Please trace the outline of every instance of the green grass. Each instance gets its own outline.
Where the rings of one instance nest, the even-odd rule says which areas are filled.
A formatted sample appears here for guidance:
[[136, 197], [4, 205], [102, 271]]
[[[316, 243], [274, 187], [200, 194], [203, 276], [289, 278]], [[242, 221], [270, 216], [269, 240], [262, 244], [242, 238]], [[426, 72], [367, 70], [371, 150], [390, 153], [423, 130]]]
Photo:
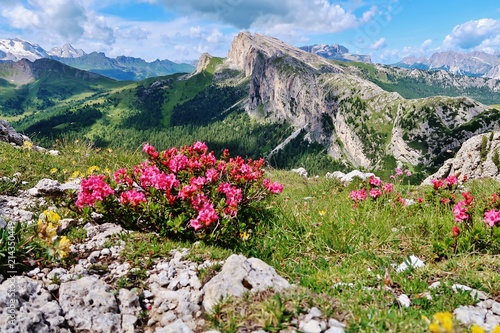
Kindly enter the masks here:
[[[188, 259], [197, 262], [223, 260], [234, 252], [260, 258], [275, 268], [278, 273], [299, 288], [285, 294], [263, 293], [248, 295], [241, 299], [229, 299], [216, 308], [216, 315], [207, 318], [207, 329], [216, 328], [223, 332], [235, 332], [239, 324], [255, 329], [265, 327], [270, 331], [277, 331], [309, 307], [318, 305], [326, 314], [347, 323], [346, 332], [428, 332], [428, 326], [421, 316], [431, 318], [436, 312], [451, 311], [461, 305], [470, 305], [476, 302], [468, 294], [451, 292], [451, 284], [458, 283], [482, 290], [495, 297], [500, 297], [500, 248], [493, 246], [467, 248], [464, 225], [456, 255], [450, 246], [442, 251], [439, 246], [452, 238], [450, 229], [454, 224], [451, 208], [433, 201], [431, 189], [407, 185], [406, 181], [396, 184], [396, 190], [405, 198], [425, 198], [424, 203], [404, 207], [392, 199], [368, 201], [354, 205], [349, 195], [350, 191], [362, 185], [356, 181], [346, 187], [335, 180], [320, 178], [305, 179], [293, 173], [277, 170], [268, 170], [268, 177], [285, 185], [285, 191], [268, 204], [273, 218], [261, 222], [248, 240], [231, 249], [183, 242], [173, 239], [160, 239], [157, 235], [140, 233], [123, 234], [105, 245], [112, 246], [114, 242], [125, 241], [122, 258], [138, 269], [134, 273], [114, 282], [116, 287], [143, 288], [144, 272], [159, 258], [169, 257], [171, 249], [189, 248], [190, 252]], [[93, 165], [114, 170], [136, 164], [145, 157], [139, 151], [99, 151], [91, 148], [86, 142], [59, 142], [60, 156], [53, 156], [32, 151], [16, 149], [6, 144], [0, 144], [1, 175], [10, 177], [16, 172], [21, 172], [21, 179], [28, 182], [23, 188], [34, 185], [39, 179], [47, 177], [65, 181], [74, 170], [84, 173]], [[500, 193], [500, 183], [484, 180], [466, 183], [466, 187], [479, 203], [485, 202], [493, 192]], [[425, 261], [425, 267], [400, 272], [394, 268], [412, 254]], [[394, 292], [407, 294], [412, 300], [411, 308], [402, 308], [396, 304]], [[86, 236], [80, 226], [67, 233], [72, 241], [79, 242]], [[442, 288], [431, 291], [432, 301], [421, 296], [433, 281], [441, 281]], [[206, 281], [218, 271], [220, 266], [200, 272], [200, 279]], [[391, 289], [384, 288], [386, 273], [392, 280]], [[63, 217], [75, 215], [59, 206]], [[473, 218], [480, 219], [480, 211]], [[94, 269], [106, 269], [100, 266]]]

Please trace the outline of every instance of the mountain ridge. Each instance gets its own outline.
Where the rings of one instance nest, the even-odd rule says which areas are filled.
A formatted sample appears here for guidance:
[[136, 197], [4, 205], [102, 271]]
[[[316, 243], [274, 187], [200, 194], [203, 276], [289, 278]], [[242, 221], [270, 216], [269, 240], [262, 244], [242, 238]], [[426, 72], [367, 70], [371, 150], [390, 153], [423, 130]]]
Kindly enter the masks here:
[[412, 56], [403, 58], [401, 61], [392, 65], [397, 67], [436, 70], [445, 70], [455, 74], [473, 76], [479, 76], [500, 79], [500, 56], [480, 51], [475, 51], [467, 53], [463, 53], [454, 51], [447, 51], [434, 53], [428, 58], [424, 56], [416, 57]]
[[308, 52], [313, 53], [328, 59], [333, 59], [343, 61], [354, 61], [368, 63], [372, 63], [370, 55], [365, 55], [351, 54], [347, 48], [341, 45], [337, 44], [330, 44], [332, 45], [324, 44], [315, 44], [311, 45], [298, 47], [301, 49]]
[[149, 77], [162, 76], [181, 72], [186, 73], [192, 72], [196, 67], [192, 65], [183, 63], [178, 64], [169, 60], [156, 60], [152, 62], [148, 62], [140, 58], [121, 56], [114, 58], [110, 58], [101, 52], [92, 52], [88, 54], [82, 50], [73, 48], [69, 43], [61, 47], [55, 47], [47, 52], [37, 44], [15, 38], [13, 39], [0, 39], [0, 61], [18, 61], [25, 58], [31, 61], [42, 58], [46, 58], [56, 60], [67, 65], [83, 70], [94, 72], [118, 80], [141, 80]]

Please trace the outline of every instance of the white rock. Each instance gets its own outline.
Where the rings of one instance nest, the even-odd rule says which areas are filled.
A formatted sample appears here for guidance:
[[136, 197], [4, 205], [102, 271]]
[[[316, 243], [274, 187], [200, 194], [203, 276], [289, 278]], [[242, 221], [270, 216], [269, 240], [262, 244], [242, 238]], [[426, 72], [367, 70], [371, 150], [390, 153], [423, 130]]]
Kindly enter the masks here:
[[327, 330], [323, 333], [345, 333], [344, 329], [340, 327], [333, 326], [334, 327], [331, 327]]
[[319, 321], [315, 320], [311, 320], [307, 322], [301, 322], [301, 324], [299, 328], [305, 333], [321, 333], [322, 331], [321, 326]]
[[413, 255], [411, 255], [411, 256], [398, 266], [396, 270], [398, 272], [402, 272], [410, 268], [417, 268], [422, 267], [425, 265], [424, 262], [417, 257]]
[[454, 317], [459, 321], [465, 325], [471, 325], [476, 324], [480, 326], [483, 326], [485, 322], [487, 311], [486, 309], [482, 309], [471, 306], [461, 306], [453, 311]]
[[400, 306], [403, 307], [407, 308], [410, 307], [411, 303], [411, 301], [410, 299], [407, 295], [403, 294], [402, 294], [397, 297], [397, 301]]

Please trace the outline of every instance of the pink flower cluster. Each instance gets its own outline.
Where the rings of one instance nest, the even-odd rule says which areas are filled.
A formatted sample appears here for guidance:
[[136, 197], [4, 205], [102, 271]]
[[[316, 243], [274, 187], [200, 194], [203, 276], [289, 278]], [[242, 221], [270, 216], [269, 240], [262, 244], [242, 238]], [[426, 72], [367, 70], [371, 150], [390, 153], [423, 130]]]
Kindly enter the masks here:
[[453, 210], [454, 217], [456, 222], [462, 222], [469, 219], [470, 215], [466, 212], [468, 212], [468, 207], [465, 202], [466, 201], [461, 201], [454, 205]]
[[188, 214], [189, 225], [196, 230], [209, 226], [222, 218], [231, 220], [237, 216], [243, 204], [264, 199], [270, 195], [281, 193], [284, 187], [280, 184], [263, 178], [264, 172], [263, 167], [265, 163], [264, 159], [254, 160], [238, 157], [230, 158], [226, 149], [221, 159], [217, 160], [213, 152], [209, 152], [206, 143], [196, 142], [191, 146], [185, 146], [178, 149], [174, 148], [159, 152], [150, 144], [145, 144], [143, 150], [150, 159], [134, 167], [130, 171], [124, 168], [119, 169], [113, 174], [113, 179], [116, 184], [116, 193], [104, 180], [104, 176], [90, 176], [82, 181], [82, 191], [78, 194], [77, 207], [93, 206], [97, 200], [102, 201], [110, 196], [114, 200], [123, 206], [149, 211], [148, 204], [152, 207], [162, 207], [166, 211], [159, 215], [174, 219], [174, 214]]
[[[450, 190], [454, 186], [458, 185], [458, 177], [455, 175], [450, 175], [444, 179], [444, 181], [441, 179], [431, 179], [431, 182], [433, 186], [434, 190], [440, 190], [444, 188], [445, 184]], [[465, 176], [464, 178], [464, 182], [466, 180]]]
[[104, 181], [104, 175], [91, 175], [86, 179], [82, 179], [81, 184], [81, 190], [78, 195], [75, 205], [80, 209], [86, 206], [90, 206], [93, 207], [97, 201], [101, 201], [110, 195], [114, 194], [114, 190]]
[[354, 190], [350, 192], [350, 196], [353, 201], [363, 201], [367, 198], [367, 194], [366, 189], [362, 188], [364, 189]]
[[354, 190], [350, 192], [350, 196], [353, 201], [358, 202], [366, 200], [369, 195], [372, 199], [376, 199], [381, 196], [385, 193], [393, 193], [393, 184], [389, 183], [383, 183], [379, 178], [372, 175], [368, 181], [369, 189], [363, 188], [358, 190]]
[[207, 196], [203, 194], [198, 194], [191, 199], [193, 208], [195, 208], [197, 212], [197, 217], [190, 220], [190, 225], [196, 230], [210, 225], [219, 219], [219, 217], [216, 212], [213, 205]]
[[492, 227], [498, 224], [500, 225], [500, 210], [491, 209], [491, 210], [486, 211], [484, 214], [484, 222], [490, 226], [491, 227]]
[[468, 221], [472, 218], [468, 212], [472, 204], [474, 199], [470, 192], [462, 192], [462, 196], [464, 197], [464, 200], [459, 202], [458, 203], [454, 205], [453, 210], [454, 217], [456, 222], [459, 222]]
[[128, 190], [130, 191], [123, 192], [121, 193], [120, 198], [120, 202], [125, 205], [129, 204], [133, 206], [136, 206], [147, 201], [144, 192], [140, 192], [136, 190]]

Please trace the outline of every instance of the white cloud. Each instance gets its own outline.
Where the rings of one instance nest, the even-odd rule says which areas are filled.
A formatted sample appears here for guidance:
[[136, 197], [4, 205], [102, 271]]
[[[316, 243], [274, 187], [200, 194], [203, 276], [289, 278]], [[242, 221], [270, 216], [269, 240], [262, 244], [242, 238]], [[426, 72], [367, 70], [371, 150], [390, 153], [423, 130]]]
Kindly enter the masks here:
[[148, 30], [141, 27], [135, 26], [131, 27], [123, 28], [119, 28], [115, 30], [115, 34], [116, 38], [128, 39], [130, 40], [139, 41], [146, 40], [148, 37], [152, 32]]
[[26, 29], [24, 28], [31, 29], [40, 26], [41, 21], [37, 13], [26, 8], [18, 4], [16, 7], [3, 9], [1, 13], [3, 17], [10, 21], [11, 26], [15, 28], [22, 29]]
[[95, 38], [107, 43], [113, 42], [113, 29], [107, 26], [102, 18], [86, 10], [81, 0], [30, 0], [28, 1], [17, 1], [18, 5], [10, 6], [7, 2], [6, 8], [1, 11], [1, 15], [9, 21], [11, 27], [22, 29], [26, 29], [39, 36], [37, 42], [47, 42], [52, 41], [53, 44], [57, 41], [64, 43], [77, 41], [83, 37]]
[[401, 49], [385, 49], [379, 53], [371, 54], [373, 61], [378, 63], [393, 64], [398, 62], [404, 58], [410, 56], [420, 57], [421, 56], [428, 56], [434, 52], [439, 51], [439, 49], [431, 49], [430, 46], [433, 40], [427, 39], [418, 46], [411, 46], [405, 47]]
[[459, 48], [465, 50], [480, 48], [484, 45], [495, 45], [500, 46], [496, 41], [500, 33], [500, 20], [496, 20], [487, 18], [471, 21], [458, 25], [454, 27], [452, 33], [446, 36], [443, 42], [443, 48], [448, 49], [455, 49]]
[[216, 20], [221, 23], [241, 29], [250, 29], [272, 34], [281, 34], [299, 29], [312, 32], [332, 33], [355, 27], [367, 22], [376, 14], [377, 8], [373, 7], [363, 12], [359, 18], [351, 11], [338, 4], [333, 4], [326, 0], [287, 0], [279, 1], [257, 0], [250, 1], [236, 0], [162, 0], [163, 5], [171, 10], [175, 10], [181, 13], [193, 15], [209, 19]]
[[424, 51], [428, 50], [430, 45], [431, 45], [432, 41], [431, 39], [429, 39], [425, 40], [421, 45], [420, 48]]
[[97, 16], [89, 18], [83, 25], [84, 30], [84, 37], [88, 39], [104, 42], [106, 44], [113, 44], [116, 40], [113, 29], [107, 25], [106, 19], [102, 16]]
[[370, 49], [374, 50], [378, 50], [386, 47], [387, 46], [386, 39], [383, 37], [373, 43], [370, 47]]

